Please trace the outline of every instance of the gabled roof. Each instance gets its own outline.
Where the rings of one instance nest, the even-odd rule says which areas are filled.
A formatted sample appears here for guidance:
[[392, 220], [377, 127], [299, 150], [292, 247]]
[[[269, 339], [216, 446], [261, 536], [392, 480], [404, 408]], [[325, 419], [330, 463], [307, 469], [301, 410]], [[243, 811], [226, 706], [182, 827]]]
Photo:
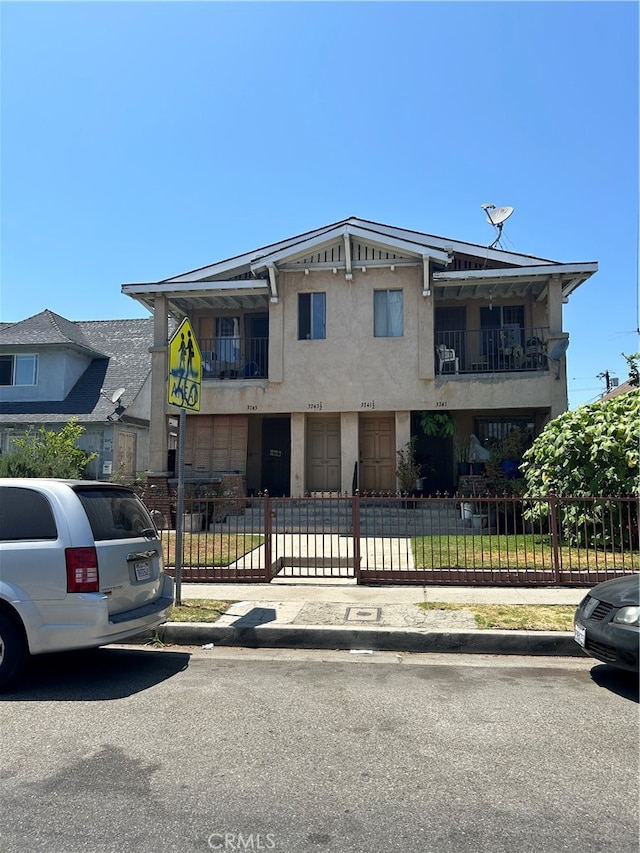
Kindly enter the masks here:
[[45, 310], [22, 321], [3, 325], [0, 329], [0, 347], [22, 347], [53, 346], [57, 345], [70, 346], [92, 353], [102, 354], [85, 336], [80, 325], [69, 320], [45, 308]]
[[395, 245], [418, 256], [428, 255], [432, 252], [443, 254], [453, 251], [473, 255], [479, 254], [491, 261], [521, 266], [556, 263], [548, 259], [488, 248], [484, 246], [387, 225], [354, 217], [345, 219], [225, 260], [166, 279], [163, 283], [178, 283], [182, 281], [201, 281], [219, 278], [230, 279], [244, 272], [249, 273], [263, 267], [275, 258], [279, 260], [289, 257], [294, 257], [316, 245], [325, 244], [344, 229], [351, 233], [391, 247]]
[[232, 310], [242, 303], [248, 310], [267, 311], [269, 302], [278, 300], [278, 276], [279, 272], [330, 269], [343, 272], [349, 281], [352, 277], [352, 269], [423, 263], [425, 283], [431, 276], [436, 299], [485, 299], [517, 296], [529, 292], [536, 300], [545, 298], [551, 276], [558, 277], [564, 298], [597, 271], [597, 262], [565, 264], [539, 257], [517, 253], [387, 225], [352, 217], [313, 230], [158, 282], [122, 285], [122, 291], [153, 311], [155, 295], [167, 296], [169, 312], [177, 317], [187, 315], [194, 310]]
[[[84, 346], [90, 356], [94, 355], [88, 367], [63, 401], [0, 402], [0, 423], [33, 423], [38, 424], [64, 422], [76, 416], [80, 423], [103, 422], [114, 412], [115, 406], [108, 397], [117, 389], [123, 387], [125, 391], [120, 402], [125, 408], [135, 400], [150, 372], [151, 360], [149, 349], [153, 343], [153, 318], [120, 320], [80, 321], [72, 322], [53, 314], [65, 340]], [[48, 341], [42, 342], [32, 339], [27, 343], [34, 349], [38, 343], [52, 344], [54, 334], [44, 321], [42, 327]], [[25, 343], [21, 336], [10, 336], [14, 347]], [[28, 321], [8, 325], [14, 332]], [[0, 343], [4, 344], [3, 334], [9, 330], [0, 327]], [[27, 324], [27, 336], [32, 336], [33, 324]], [[51, 313], [45, 311], [32, 320]], [[106, 396], [100, 393], [103, 388]]]

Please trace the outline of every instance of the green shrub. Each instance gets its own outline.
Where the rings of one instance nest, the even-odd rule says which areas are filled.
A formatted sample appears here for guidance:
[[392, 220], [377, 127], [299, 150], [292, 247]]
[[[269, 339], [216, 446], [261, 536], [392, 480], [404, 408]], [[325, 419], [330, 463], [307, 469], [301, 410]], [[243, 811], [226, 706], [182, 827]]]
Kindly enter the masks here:
[[84, 428], [73, 418], [59, 430], [47, 430], [43, 427], [36, 431], [29, 429], [23, 437], [13, 439], [14, 451], [0, 457], [0, 477], [50, 477], [76, 479], [82, 479], [87, 466], [98, 454], [88, 453], [78, 447], [76, 443], [78, 439], [84, 432]]

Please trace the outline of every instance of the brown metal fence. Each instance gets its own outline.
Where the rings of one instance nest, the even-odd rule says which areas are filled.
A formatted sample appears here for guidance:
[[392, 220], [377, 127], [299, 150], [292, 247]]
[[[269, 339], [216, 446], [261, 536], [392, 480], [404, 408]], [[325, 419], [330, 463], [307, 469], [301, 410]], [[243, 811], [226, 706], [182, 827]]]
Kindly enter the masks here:
[[[609, 578], [640, 571], [638, 498], [562, 498], [551, 495], [543, 498], [405, 498], [360, 495], [238, 499], [210, 498], [204, 501], [185, 499], [182, 581], [268, 582], [275, 578], [351, 578], [362, 584], [591, 585]], [[175, 530], [162, 530], [166, 565], [175, 573]]]

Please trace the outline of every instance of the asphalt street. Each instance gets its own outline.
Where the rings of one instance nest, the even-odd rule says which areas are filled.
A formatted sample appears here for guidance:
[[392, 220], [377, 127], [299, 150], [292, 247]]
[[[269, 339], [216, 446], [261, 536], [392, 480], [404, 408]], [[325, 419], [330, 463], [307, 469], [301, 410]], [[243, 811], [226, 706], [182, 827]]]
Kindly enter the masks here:
[[415, 851], [419, 853], [516, 853], [564, 851], [638, 853], [638, 698], [636, 681], [590, 659], [336, 651], [221, 648], [156, 649], [130, 646], [37, 658], [19, 686], [0, 700], [1, 766], [1, 844], [3, 853], [100, 853], [229, 850], [272, 850], [290, 853]]

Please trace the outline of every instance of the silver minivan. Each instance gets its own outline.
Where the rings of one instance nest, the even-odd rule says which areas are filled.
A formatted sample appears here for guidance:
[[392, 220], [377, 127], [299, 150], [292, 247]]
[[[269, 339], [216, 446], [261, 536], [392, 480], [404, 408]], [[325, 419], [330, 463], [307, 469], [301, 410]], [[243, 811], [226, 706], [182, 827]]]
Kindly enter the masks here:
[[47, 479], [0, 479], [0, 689], [16, 675], [29, 654], [93, 647], [120, 641], [156, 627], [167, 620], [174, 598], [173, 580], [164, 570], [162, 543], [146, 507], [132, 490], [112, 483]]

